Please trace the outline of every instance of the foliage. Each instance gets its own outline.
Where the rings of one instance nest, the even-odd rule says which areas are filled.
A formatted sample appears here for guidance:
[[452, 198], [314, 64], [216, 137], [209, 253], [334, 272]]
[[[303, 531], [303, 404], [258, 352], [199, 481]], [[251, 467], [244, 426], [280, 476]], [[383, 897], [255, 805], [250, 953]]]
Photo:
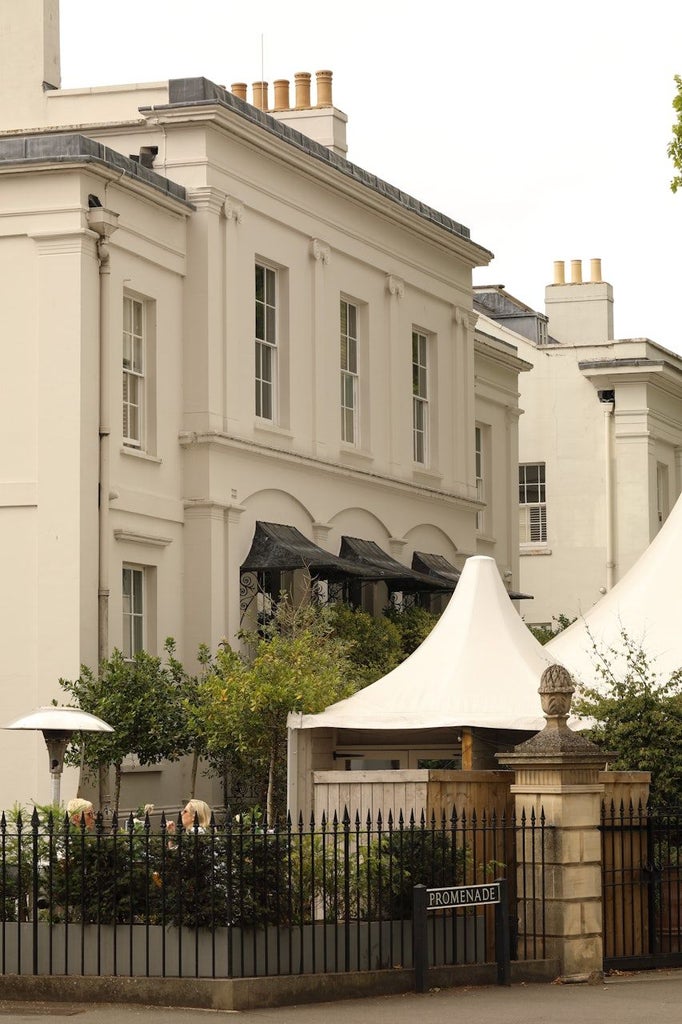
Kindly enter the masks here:
[[253, 765], [265, 780], [267, 821], [274, 822], [276, 803], [277, 773], [285, 763], [286, 722], [289, 712], [315, 713], [353, 692], [351, 667], [348, 658], [348, 645], [334, 636], [326, 614], [311, 604], [295, 606], [285, 594], [277, 604], [272, 620], [260, 633], [246, 633], [241, 635], [252, 655], [250, 662], [224, 644], [216, 656], [214, 668], [205, 685], [211, 697], [211, 721], [209, 749], [214, 752], [232, 749]]
[[401, 656], [399, 660], [403, 660], [412, 654], [426, 638], [434, 627], [440, 616], [417, 605], [412, 605], [403, 609], [392, 607], [384, 612], [385, 616], [399, 628], [401, 639]]
[[619, 647], [613, 646], [601, 651], [593, 641], [593, 649], [599, 680], [596, 686], [581, 688], [573, 706], [575, 713], [595, 720], [590, 735], [591, 739], [605, 750], [616, 753], [613, 769], [648, 771], [652, 773], [651, 788], [651, 802], [665, 805], [679, 803], [682, 796], [680, 781], [682, 777], [682, 669], [677, 670], [667, 679], [660, 679], [649, 654], [622, 629]]
[[544, 645], [572, 624], [576, 620], [570, 618], [563, 614], [560, 614], [552, 619], [550, 626], [529, 624], [528, 628], [540, 644]]
[[54, 822], [59, 822], [64, 812], [50, 805], [36, 807], [30, 812], [16, 804], [6, 815], [4, 811], [0, 817], [0, 907], [1, 920], [6, 921], [26, 920], [33, 888], [32, 882], [34, 866], [44, 862], [49, 858], [53, 842], [51, 838]]
[[673, 136], [667, 147], [667, 155], [671, 160], [676, 173], [672, 179], [670, 185], [671, 190], [674, 194], [682, 185], [682, 76], [674, 75], [676, 90], [672, 103], [676, 118], [672, 128]]
[[360, 689], [380, 678], [396, 667], [403, 658], [401, 632], [394, 622], [385, 617], [375, 617], [360, 609], [356, 609], [344, 604], [334, 604], [329, 607], [326, 614], [335, 637], [349, 646], [349, 657], [353, 667], [353, 678]]
[[126, 660], [121, 652], [116, 650], [101, 664], [99, 675], [82, 665], [80, 677], [72, 681], [60, 679], [60, 684], [80, 708], [108, 722], [115, 730], [111, 733], [82, 733], [67, 751], [67, 764], [81, 764], [81, 755], [89, 770], [115, 766], [114, 811], [118, 810], [122, 761], [128, 754], [135, 754], [142, 764], [153, 764], [165, 760], [176, 760], [187, 751], [190, 739], [182, 696], [186, 677], [181, 665], [174, 657], [175, 645], [171, 638], [165, 644], [166, 662], [143, 651], [138, 653], [132, 661]]

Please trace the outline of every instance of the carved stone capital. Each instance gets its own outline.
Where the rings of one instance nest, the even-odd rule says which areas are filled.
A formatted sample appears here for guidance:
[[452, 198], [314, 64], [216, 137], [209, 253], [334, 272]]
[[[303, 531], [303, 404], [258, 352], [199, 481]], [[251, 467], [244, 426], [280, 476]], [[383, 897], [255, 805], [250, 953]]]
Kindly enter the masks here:
[[311, 241], [311, 254], [314, 260], [321, 261], [323, 265], [328, 265], [330, 258], [330, 246], [326, 243], [314, 237]]
[[223, 211], [225, 216], [228, 221], [233, 220], [240, 225], [243, 222], [244, 214], [244, 208], [241, 202], [233, 197], [227, 196], [224, 202]]
[[390, 294], [401, 299], [404, 297], [405, 289], [404, 281], [396, 276], [392, 275], [387, 275], [387, 288]]

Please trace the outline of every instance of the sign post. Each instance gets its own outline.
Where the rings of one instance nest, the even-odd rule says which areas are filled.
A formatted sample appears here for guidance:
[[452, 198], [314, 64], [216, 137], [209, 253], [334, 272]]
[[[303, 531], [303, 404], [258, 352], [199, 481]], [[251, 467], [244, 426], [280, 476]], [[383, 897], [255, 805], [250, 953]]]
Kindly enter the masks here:
[[497, 984], [509, 985], [511, 980], [509, 921], [507, 909], [507, 879], [499, 879], [490, 883], [462, 886], [452, 886], [433, 888], [420, 885], [413, 886], [413, 954], [415, 973], [415, 991], [426, 992], [428, 965], [427, 911], [453, 909], [495, 904], [495, 950], [497, 966]]

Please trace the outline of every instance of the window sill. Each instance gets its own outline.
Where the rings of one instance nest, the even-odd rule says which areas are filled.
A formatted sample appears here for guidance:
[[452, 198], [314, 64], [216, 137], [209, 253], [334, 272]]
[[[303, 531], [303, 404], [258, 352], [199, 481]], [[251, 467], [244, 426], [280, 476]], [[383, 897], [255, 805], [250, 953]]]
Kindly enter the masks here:
[[256, 417], [254, 421], [254, 430], [257, 432], [272, 435], [289, 440], [293, 440], [293, 435], [291, 431], [280, 426], [273, 421], [268, 420]]
[[374, 457], [372, 453], [365, 449], [342, 442], [339, 451], [339, 457], [345, 459], [362, 461], [367, 462], [374, 461]]
[[413, 471], [412, 469], [413, 480], [417, 483], [422, 483], [429, 486], [439, 485], [442, 484], [442, 474], [434, 470], [431, 470], [426, 467], [422, 467], [417, 464], [413, 464]]
[[497, 539], [492, 535], [483, 531], [476, 531], [476, 540], [484, 543], [495, 544]]
[[131, 456], [134, 458], [157, 464], [162, 464], [162, 459], [143, 450], [123, 445], [120, 450], [121, 455]]
[[536, 545], [525, 545], [521, 544], [519, 550], [520, 556], [546, 556], [552, 554], [552, 549], [545, 544]]

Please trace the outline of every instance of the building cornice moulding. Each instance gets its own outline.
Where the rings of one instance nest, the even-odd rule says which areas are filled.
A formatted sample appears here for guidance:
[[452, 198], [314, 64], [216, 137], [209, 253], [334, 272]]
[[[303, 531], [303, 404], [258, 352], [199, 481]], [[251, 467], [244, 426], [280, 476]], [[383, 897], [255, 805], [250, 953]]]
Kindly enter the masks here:
[[462, 485], [462, 492], [442, 490], [425, 485], [412, 483], [408, 480], [403, 480], [349, 465], [343, 465], [307, 455], [218, 432], [184, 432], [179, 435], [179, 443], [182, 448], [189, 449], [196, 446], [208, 446], [220, 451], [231, 449], [258, 455], [265, 459], [276, 457], [279, 463], [287, 462], [304, 468], [308, 466], [323, 469], [335, 476], [364, 480], [371, 480], [388, 490], [399, 493], [423, 496], [429, 500], [438, 499], [448, 505], [470, 511], [484, 507], [484, 503], [466, 494], [466, 485]]
[[[155, 108], [154, 123], [167, 127], [175, 125], [205, 125], [237, 137], [253, 149], [267, 151], [276, 160], [290, 165], [299, 173], [309, 176], [333, 188], [336, 193], [344, 195], [384, 217], [399, 222], [402, 226], [458, 255], [470, 268], [487, 266], [493, 257], [492, 252], [447, 227], [444, 217], [439, 224], [437, 211], [429, 211], [435, 215], [433, 219], [419, 213], [419, 209], [430, 210], [427, 206], [413, 199], [414, 206], [404, 205], [340, 168], [333, 162], [327, 163], [266, 130], [233, 111], [219, 104], [212, 103], [204, 106]], [[368, 178], [384, 185], [376, 176], [369, 174]]]
[[114, 537], [117, 541], [139, 544], [156, 547], [165, 547], [172, 543], [172, 538], [164, 537], [132, 531], [124, 529], [116, 529], [113, 531]]

